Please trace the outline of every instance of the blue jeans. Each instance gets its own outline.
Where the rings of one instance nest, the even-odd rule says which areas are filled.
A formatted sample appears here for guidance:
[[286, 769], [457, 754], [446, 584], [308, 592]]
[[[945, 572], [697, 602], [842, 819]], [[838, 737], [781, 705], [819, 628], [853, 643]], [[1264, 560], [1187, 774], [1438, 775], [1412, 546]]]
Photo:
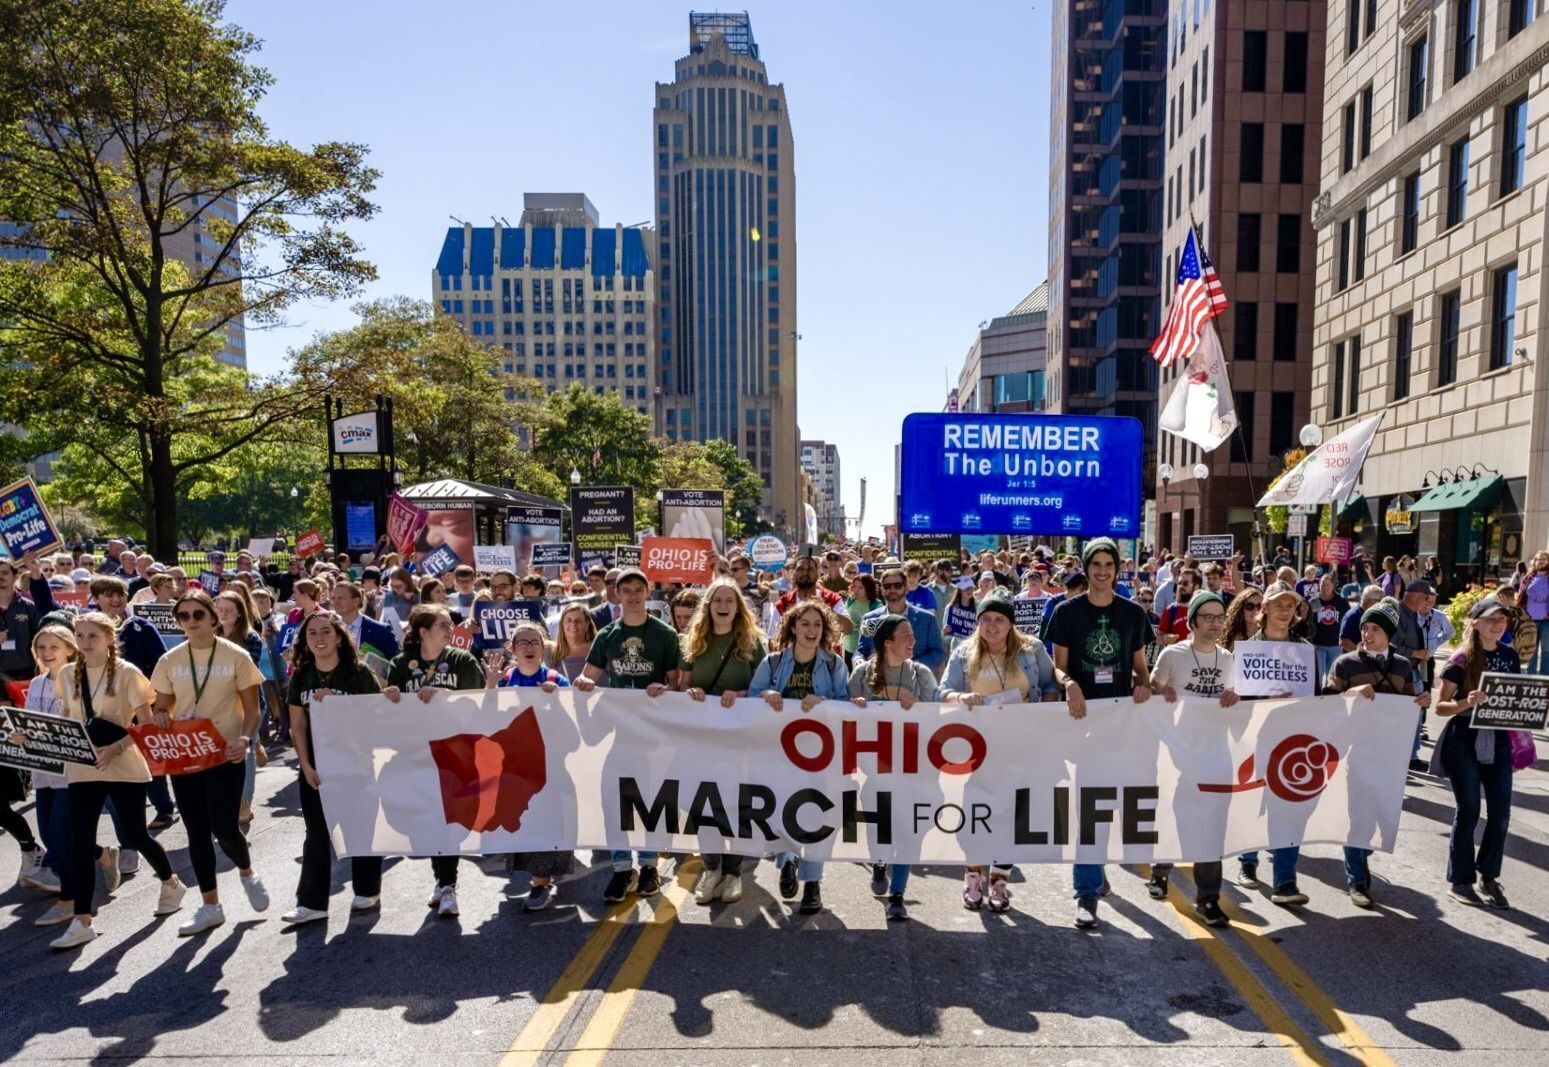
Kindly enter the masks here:
[[1096, 897], [1100, 895], [1104, 880], [1104, 864], [1077, 864], [1072, 867], [1074, 896], [1078, 898], [1089, 896]]
[[68, 788], [40, 788], [35, 791], [38, 835], [45, 848], [44, 865], [58, 877], [64, 877], [67, 868], [70, 844], [70, 829], [68, 795]]
[[[799, 863], [798, 872], [799, 879], [804, 882], [820, 882], [823, 876], [824, 868], [824, 862], [815, 860], [801, 859]], [[798, 858], [794, 852], [780, 852], [775, 857], [776, 868], [782, 867], [787, 863]]]
[[889, 868], [889, 895], [899, 895], [903, 894], [908, 883], [911, 869], [908, 865], [892, 864]]
[[[1442, 758], [1454, 792], [1456, 807], [1451, 834], [1447, 878], [1452, 885], [1472, 885], [1478, 879], [1497, 879], [1501, 871], [1510, 813], [1513, 774], [1506, 737], [1498, 731], [1495, 757], [1490, 764], [1479, 764], [1472, 740], [1455, 726], [1448, 734]], [[1480, 817], [1481, 793], [1486, 806], [1486, 826], [1476, 854], [1474, 843], [1475, 831]]]
[[[617, 872], [626, 872], [634, 869], [634, 858], [635, 854], [627, 850], [615, 850], [610, 853], [613, 870]], [[660, 854], [655, 852], [638, 852], [639, 861], [642, 866], [649, 866], [654, 865]]]
[[1321, 689], [1335, 660], [1342, 654], [1342, 648], [1336, 644], [1332, 646], [1315, 646], [1317, 670], [1317, 685]]
[[1343, 851], [1348, 886], [1354, 888], [1358, 887], [1365, 888], [1370, 885], [1370, 876], [1368, 860], [1373, 850], [1359, 848], [1345, 847]]
[[1538, 636], [1538, 644], [1531, 666], [1524, 665], [1524, 670], [1539, 675], [1549, 674], [1549, 619], [1536, 621], [1536, 628]]
[[[1278, 886], [1295, 881], [1297, 864], [1299, 859], [1300, 846], [1287, 847], [1269, 850], [1271, 858], [1273, 886]], [[1241, 864], [1258, 864], [1258, 851], [1249, 851], [1239, 855], [1238, 859]]]

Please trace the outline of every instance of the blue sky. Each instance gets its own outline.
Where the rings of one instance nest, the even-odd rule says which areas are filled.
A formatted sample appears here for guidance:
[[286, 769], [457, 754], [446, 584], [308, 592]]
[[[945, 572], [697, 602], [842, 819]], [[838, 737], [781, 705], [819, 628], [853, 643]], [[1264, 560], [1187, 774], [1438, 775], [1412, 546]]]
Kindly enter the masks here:
[[[770, 78], [785, 84], [795, 144], [799, 278], [799, 416], [803, 437], [833, 441], [840, 449], [845, 507], [857, 514], [860, 478], [867, 477], [866, 533], [892, 520], [893, 448], [904, 414], [939, 410], [980, 322], [1013, 307], [1046, 274], [1050, 31], [1050, 3], [830, 2], [786, 0], [747, 7]], [[654, 0], [620, 3], [317, 2], [230, 0], [226, 16], [264, 39], [258, 59], [277, 79], [262, 108], [273, 135], [299, 143], [344, 139], [369, 144], [380, 179], [377, 218], [352, 228], [381, 274], [366, 296], [405, 294], [428, 300], [431, 271], [450, 215], [486, 226], [493, 214], [516, 219], [524, 191], [585, 191], [607, 223], [651, 220], [653, 83], [671, 79], [673, 60], [687, 51], [689, 7]], [[282, 368], [287, 352], [317, 333], [352, 325], [351, 302], [296, 306], [285, 328], [248, 332], [249, 365], [264, 373]]]

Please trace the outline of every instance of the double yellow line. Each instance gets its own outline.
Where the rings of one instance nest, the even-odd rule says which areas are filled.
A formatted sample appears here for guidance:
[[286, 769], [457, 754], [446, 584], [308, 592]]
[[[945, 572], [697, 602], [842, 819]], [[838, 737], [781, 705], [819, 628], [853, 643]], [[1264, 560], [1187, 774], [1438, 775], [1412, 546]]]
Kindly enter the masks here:
[[[1356, 1060], [1371, 1067], [1397, 1067], [1396, 1063], [1364, 1030], [1352, 1016], [1337, 1007], [1330, 996], [1263, 931], [1255, 920], [1251, 920], [1224, 895], [1219, 902], [1230, 920], [1230, 928], [1238, 934], [1250, 950], [1319, 1021]], [[1263, 1024], [1287, 1049], [1295, 1062], [1304, 1067], [1330, 1064], [1323, 1047], [1292, 1019], [1271, 992], [1255, 977], [1220, 936], [1195, 915], [1176, 885], [1171, 885], [1167, 900], [1181, 917], [1185, 935], [1194, 940], [1259, 1017]]]
[[[640, 988], [663, 947], [680, 910], [689, 895], [702, 865], [697, 858], [678, 863], [674, 878], [652, 904], [653, 911], [599, 1002], [565, 1062], [568, 1067], [600, 1064], [617, 1035]], [[630, 900], [612, 907], [546, 994], [501, 1061], [501, 1067], [534, 1067], [547, 1052], [626, 926], [636, 925], [637, 904]]]

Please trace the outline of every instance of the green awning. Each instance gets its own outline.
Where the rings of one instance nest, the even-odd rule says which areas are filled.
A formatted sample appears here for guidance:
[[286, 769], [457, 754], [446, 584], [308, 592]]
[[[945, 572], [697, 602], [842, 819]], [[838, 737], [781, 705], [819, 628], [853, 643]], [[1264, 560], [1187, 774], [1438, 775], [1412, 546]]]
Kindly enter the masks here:
[[1492, 506], [1497, 501], [1504, 483], [1502, 476], [1491, 474], [1481, 478], [1461, 480], [1433, 488], [1411, 506], [1410, 512], [1417, 513]]
[[1357, 519], [1369, 519], [1369, 510], [1367, 504], [1367, 499], [1364, 495], [1358, 494], [1349, 499], [1340, 511], [1338, 517], [1343, 520], [1353, 521]]

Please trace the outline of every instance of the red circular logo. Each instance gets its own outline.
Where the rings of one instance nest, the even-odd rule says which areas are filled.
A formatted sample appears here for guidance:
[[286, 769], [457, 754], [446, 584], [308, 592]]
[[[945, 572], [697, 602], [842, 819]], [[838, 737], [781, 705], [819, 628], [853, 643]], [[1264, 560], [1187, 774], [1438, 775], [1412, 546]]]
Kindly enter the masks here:
[[1278, 797], [1287, 801], [1299, 802], [1313, 799], [1324, 790], [1339, 764], [1338, 751], [1327, 742], [1306, 734], [1288, 736], [1278, 744], [1271, 753], [1265, 775], [1269, 789]]

